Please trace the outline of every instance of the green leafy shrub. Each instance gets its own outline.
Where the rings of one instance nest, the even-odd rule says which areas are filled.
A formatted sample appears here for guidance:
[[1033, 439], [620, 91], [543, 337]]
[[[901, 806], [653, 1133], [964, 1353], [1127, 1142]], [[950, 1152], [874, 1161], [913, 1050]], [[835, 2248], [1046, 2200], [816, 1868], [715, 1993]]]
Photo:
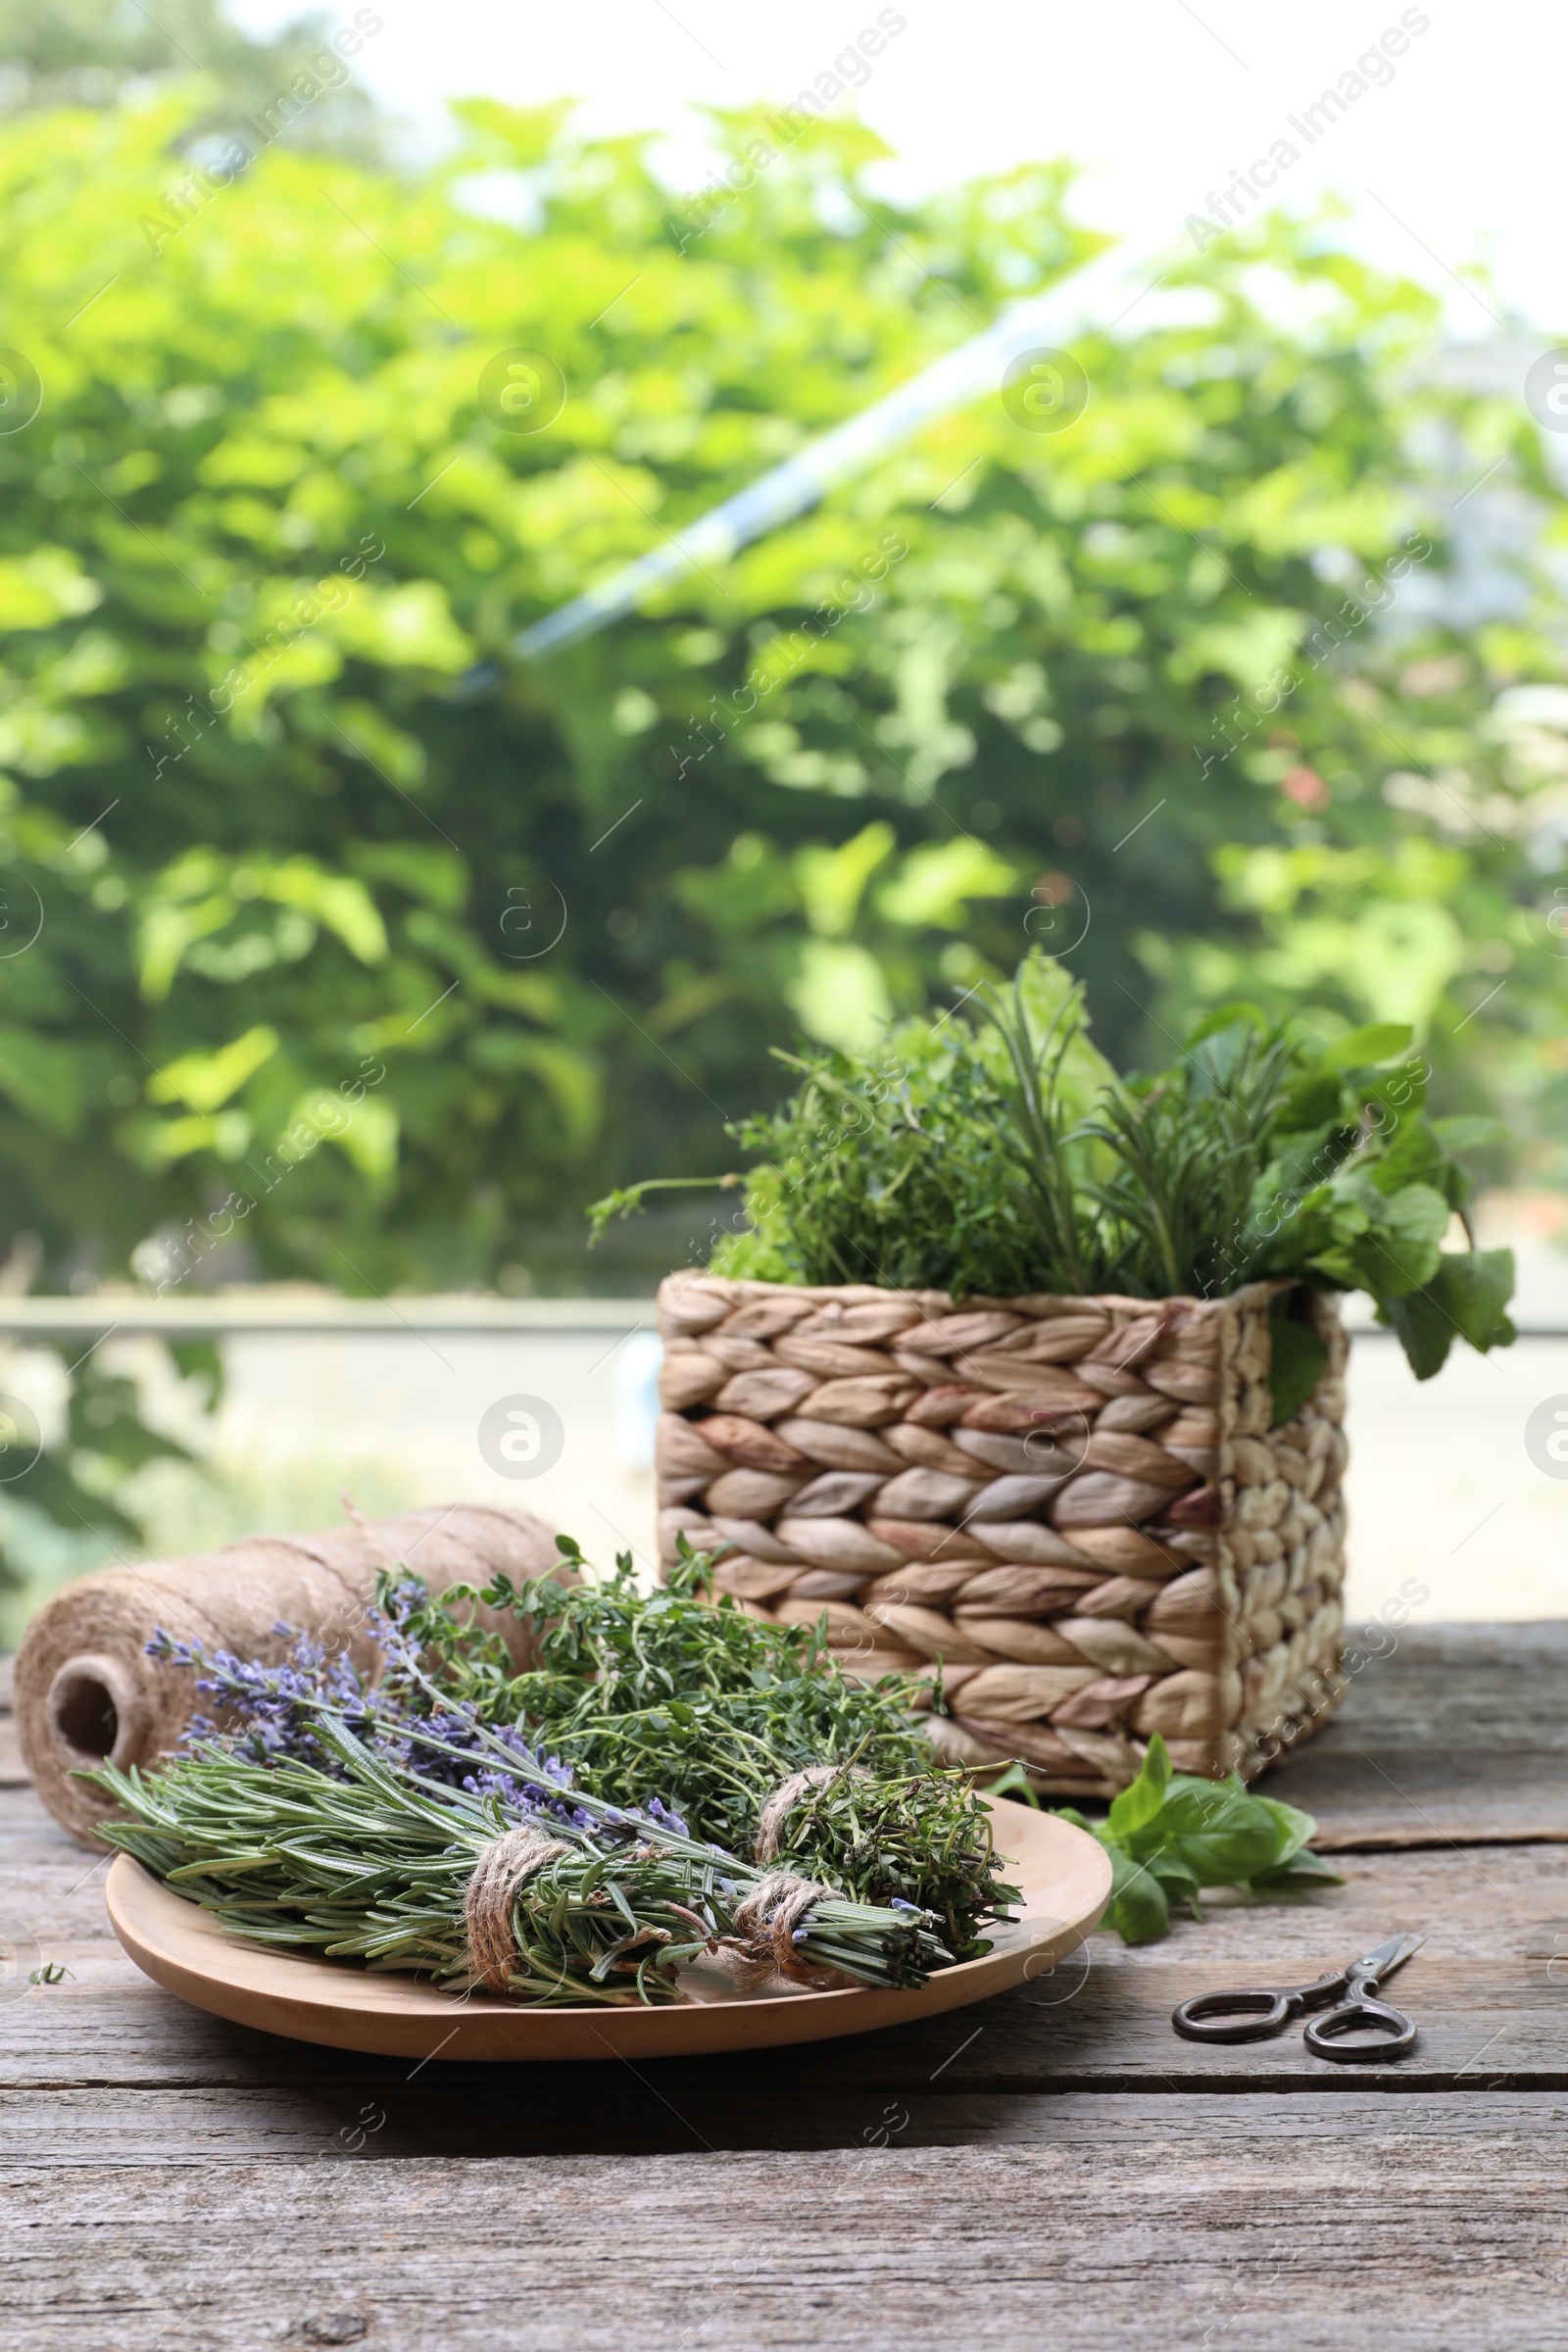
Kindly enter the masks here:
[[[304, 1275], [349, 1289], [583, 1280], [576, 1206], [626, 1169], [710, 1165], [720, 1119], [760, 1110], [766, 1051], [796, 1034], [858, 1054], [884, 1023], [1012, 968], [1024, 921], [1068, 943], [1102, 1039], [1125, 1065], [1244, 984], [1271, 1012], [1312, 995], [1348, 1025], [1385, 1016], [1422, 1024], [1448, 1106], [1503, 1100], [1521, 1136], [1560, 1131], [1562, 964], [1530, 929], [1563, 869], [1548, 727], [1501, 722], [1498, 700], [1559, 673], [1552, 606], [1462, 632], [1432, 602], [1454, 486], [1422, 474], [1421, 449], [1476, 449], [1464, 479], [1555, 501], [1530, 418], [1413, 363], [1438, 327], [1435, 305], [1302, 229], [1265, 224], [1191, 258], [1184, 314], [1085, 338], [1095, 401], [1070, 433], [1028, 434], [993, 400], [942, 420], [788, 525], [591, 642], [533, 664], [514, 659], [514, 633], [913, 374], [1085, 250], [1058, 169], [1036, 168], [904, 207], [876, 193], [877, 141], [852, 123], [815, 125], [693, 237], [635, 141], [584, 142], [552, 111], [470, 104], [449, 161], [401, 173], [273, 143], [228, 184], [187, 186], [186, 149], [222, 116], [221, 92], [160, 82], [144, 102], [22, 116], [0, 158], [0, 305], [45, 389], [39, 415], [0, 442], [0, 882], [5, 924], [0, 960], [0, 1158], [12, 1225], [40, 1235], [45, 1285], [122, 1272], [155, 1229], [193, 1229], [190, 1274]], [[483, 368], [515, 347], [549, 351], [570, 391], [548, 432], [512, 434], [479, 402]], [[55, 34], [17, 53], [42, 94], [76, 52]], [[481, 216], [465, 194], [479, 172], [516, 187], [516, 220]], [[715, 129], [741, 155], [767, 123], [736, 115]], [[347, 1120], [319, 1113], [362, 1076], [372, 1081]], [[1457, 1026], [1508, 968], [1487, 1025]], [[650, 1230], [639, 1275], [668, 1252]]]

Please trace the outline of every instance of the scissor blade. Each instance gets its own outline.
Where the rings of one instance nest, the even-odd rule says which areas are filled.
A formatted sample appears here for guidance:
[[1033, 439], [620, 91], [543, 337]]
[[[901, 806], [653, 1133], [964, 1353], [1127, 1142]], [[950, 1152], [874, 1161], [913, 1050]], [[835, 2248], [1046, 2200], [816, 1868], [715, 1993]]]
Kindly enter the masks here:
[[1354, 1963], [1354, 1973], [1380, 1982], [1403, 1964], [1426, 1939], [1424, 1936], [1395, 1935]]

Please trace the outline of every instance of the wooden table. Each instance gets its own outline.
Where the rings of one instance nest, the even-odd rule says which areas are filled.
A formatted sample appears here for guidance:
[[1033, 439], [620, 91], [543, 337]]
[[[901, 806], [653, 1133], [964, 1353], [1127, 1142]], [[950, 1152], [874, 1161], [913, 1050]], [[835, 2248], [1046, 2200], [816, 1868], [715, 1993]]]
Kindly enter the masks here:
[[[9, 1745], [0, 1756], [0, 1915], [74, 1973], [0, 2006], [5, 2130], [6, 2340], [38, 2352], [191, 2352], [364, 2342], [368, 2352], [701, 2351], [708, 2346], [1214, 2348], [1568, 2348], [1568, 1624], [1412, 1632], [1356, 1679], [1339, 1721], [1267, 1785], [1316, 1812], [1349, 1883], [1284, 1905], [1227, 1903], [1138, 1952], [1099, 1936], [1086, 1966], [929, 2025], [745, 2061], [527, 2070], [394, 2065], [249, 2034], [191, 2010], [139, 1976], [108, 1935], [97, 1865], [42, 1814]], [[1313, 1975], [1398, 1929], [1430, 1937], [1397, 1982], [1422, 2039], [1403, 2065], [1345, 2070], [1307, 2057], [1298, 2034], [1225, 2050], [1180, 2042], [1167, 2024], [1176, 1999], [1233, 1983]]]

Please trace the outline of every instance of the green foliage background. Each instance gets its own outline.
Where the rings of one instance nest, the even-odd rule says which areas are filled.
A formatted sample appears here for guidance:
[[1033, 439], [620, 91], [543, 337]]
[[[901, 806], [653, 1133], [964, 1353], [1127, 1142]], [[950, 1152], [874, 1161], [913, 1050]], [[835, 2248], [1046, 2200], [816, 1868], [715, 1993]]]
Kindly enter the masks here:
[[[350, 1289], [639, 1282], [702, 1237], [652, 1219], [587, 1261], [580, 1205], [618, 1179], [730, 1164], [722, 1127], [779, 1091], [766, 1050], [800, 1033], [837, 1045], [1011, 967], [1030, 938], [1067, 956], [1113, 1060], [1162, 1063], [1198, 1009], [1238, 992], [1278, 1010], [1312, 999], [1328, 1031], [1375, 1017], [1415, 1022], [1446, 1107], [1501, 1107], [1533, 1171], [1556, 1172], [1562, 1090], [1563, 732], [1548, 688], [1561, 669], [1557, 602], [1541, 580], [1515, 617], [1460, 632], [1423, 618], [1448, 555], [1453, 501], [1492, 465], [1534, 495], [1549, 542], [1561, 516], [1521, 404], [1468, 393], [1434, 365], [1435, 306], [1347, 258], [1327, 229], [1277, 224], [1193, 260], [1191, 321], [1085, 340], [1091, 407], [1060, 435], [1022, 430], [995, 398], [933, 426], [806, 516], [591, 643], [529, 665], [509, 653], [514, 633], [953, 347], [1083, 251], [1061, 169], [1041, 166], [905, 209], [870, 192], [878, 142], [855, 125], [817, 125], [696, 232], [634, 140], [580, 143], [560, 110], [466, 106], [462, 153], [415, 172], [280, 140], [225, 186], [183, 177], [220, 107], [201, 80], [14, 120], [0, 154], [4, 336], [42, 375], [42, 413], [0, 439], [0, 849], [11, 955], [0, 962], [0, 1152], [10, 1227], [42, 1237], [44, 1287], [124, 1271], [149, 1234], [172, 1233], [163, 1279], [303, 1275]], [[568, 397], [547, 431], [516, 435], [477, 396], [485, 363], [520, 347], [556, 361]], [[737, 155], [768, 125], [740, 114], [717, 122]]]

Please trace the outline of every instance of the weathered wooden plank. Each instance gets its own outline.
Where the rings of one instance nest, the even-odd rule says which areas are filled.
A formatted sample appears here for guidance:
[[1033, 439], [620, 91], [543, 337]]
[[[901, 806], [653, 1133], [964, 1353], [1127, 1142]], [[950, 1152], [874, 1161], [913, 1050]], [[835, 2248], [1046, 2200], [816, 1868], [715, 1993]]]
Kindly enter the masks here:
[[870, 2144], [877, 2121], [904, 2145], [954, 2144], [1027, 2131], [1020, 2113], [1065, 2094], [1141, 2092], [1152, 2111], [1171, 2098], [1264, 2093], [1361, 2100], [1373, 2089], [1403, 2099], [1443, 2094], [1463, 2107], [1483, 2092], [1568, 2093], [1568, 2040], [1557, 1987], [1535, 2000], [1489, 1986], [1484, 1971], [1460, 1964], [1431, 1988], [1418, 2049], [1395, 2067], [1348, 2069], [1311, 2058], [1297, 2033], [1250, 2051], [1195, 2046], [1171, 2034], [1162, 1988], [1140, 1980], [1125, 1996], [1106, 1979], [1078, 2005], [1042, 2020], [1006, 1997], [924, 2029], [749, 2058], [523, 2069], [393, 2064], [248, 2035], [221, 2026], [201, 2037], [207, 2081], [183, 2073], [131, 2075], [114, 2054], [110, 2081], [93, 2080], [87, 2051], [69, 2088], [56, 2079], [0, 2090], [0, 2163], [77, 2169], [116, 2164], [522, 2157], [853, 2148]]
[[1443, 1625], [1381, 1635], [1397, 1646], [1357, 1670], [1338, 1716], [1264, 1778], [1262, 1788], [1316, 1814], [1320, 1825], [1319, 1844], [1334, 1848], [1532, 1839], [1568, 1840], [1568, 1716], [1561, 1699], [1568, 1677], [1568, 1620], [1535, 1623]]
[[[946, 2088], [1040, 2087], [1145, 2082], [1160, 2089], [1245, 2082], [1284, 2088], [1352, 2079], [1306, 2055], [1298, 2033], [1270, 2043], [1207, 2049], [1177, 2040], [1167, 2022], [1176, 2000], [1231, 1984], [1309, 1978], [1398, 1929], [1427, 1934], [1429, 1942], [1399, 1977], [1395, 1995], [1419, 2018], [1424, 2042], [1399, 2075], [1461, 2086], [1496, 2080], [1540, 2089], [1557, 2085], [1568, 2067], [1568, 1848], [1546, 1844], [1345, 1854], [1347, 1885], [1290, 1902], [1213, 1901], [1203, 1924], [1179, 1921], [1167, 1941], [1130, 1951], [1107, 1934], [1054, 1976], [957, 2018], [753, 2065], [760, 2096], [779, 2081], [921, 2087], [940, 2067]], [[400, 2070], [233, 2029], [182, 2004], [141, 1977], [110, 1937], [101, 1893], [104, 1865], [68, 1841], [28, 1796], [30, 1822], [16, 1804], [0, 1869], [0, 1915], [74, 1973], [64, 1984], [35, 1987], [0, 2012], [0, 2085], [49, 2085], [395, 2083]], [[454, 2082], [474, 2085], [475, 2070], [451, 2069]]]
[[321, 2342], [438, 2352], [526, 2344], [531, 2352], [846, 2342], [876, 2352], [951, 2346], [959, 2330], [999, 2351], [1290, 2344], [1295, 2352], [1560, 2352], [1568, 2343], [1560, 2215], [1568, 2102], [1553, 2096], [1429, 2101], [1365, 2093], [1331, 2099], [1082, 2097], [943, 2102], [940, 2145], [910, 2146], [874, 2112], [856, 2150], [492, 2162], [372, 2161], [122, 2163], [117, 2149], [79, 2174], [10, 2167], [8, 2335], [21, 2352], [65, 2352], [111, 2342], [125, 2352], [241, 2352]]
[[[918, 2090], [937, 2078], [945, 2088], [1043, 2088], [1144, 2082], [1156, 2091], [1228, 2084], [1344, 2088], [1364, 2078], [1310, 2057], [1297, 2032], [1266, 2043], [1204, 2047], [1175, 2037], [1168, 2017], [1177, 2000], [1239, 1983], [1306, 1981], [1399, 1928], [1428, 1933], [1429, 1941], [1396, 1980], [1396, 1995], [1419, 2020], [1423, 2040], [1411, 2058], [1369, 2075], [1465, 2089], [1491, 2081], [1544, 2090], [1568, 2081], [1568, 1849], [1517, 1846], [1463, 1853], [1423, 1851], [1345, 1856], [1348, 1885], [1297, 1903], [1216, 1905], [1202, 1925], [1181, 1921], [1165, 1942], [1130, 1951], [1105, 1934], [1054, 1976], [960, 2014], [892, 2033], [772, 2056], [646, 2070], [654, 2082], [752, 2087], [764, 2102], [787, 2082], [818, 2089], [851, 2083]], [[19, 2089], [78, 2085], [299, 2086], [303, 2095], [333, 2082], [395, 2088], [409, 2069], [247, 2033], [189, 2008], [143, 1979], [105, 1935], [96, 1881], [75, 1889], [69, 1907], [87, 1932], [44, 1940], [42, 1953], [74, 1971], [68, 1983], [33, 1989], [4, 2012], [0, 2084]], [[459, 2104], [483, 2099], [487, 2072], [437, 2064]], [[580, 2070], [584, 2097], [612, 2099], [609, 2068]], [[65, 1905], [38, 1905], [64, 1919]]]
[[[285, 2101], [309, 2137], [324, 2105], [340, 2123], [370, 2097], [429, 2153], [458, 2153], [478, 2133], [492, 2150], [620, 2149], [647, 2091], [669, 2103], [670, 2146], [691, 2144], [675, 2126], [699, 2099], [741, 2120], [710, 2126], [731, 2145], [774, 2144], [755, 2117], [850, 2087], [889, 2095], [923, 2095], [928, 2089], [1034, 2091], [1145, 2088], [1155, 2096], [1211, 2089], [1348, 2095], [1367, 2083], [1402, 2091], [1568, 2090], [1568, 2023], [1560, 1985], [1496, 1983], [1485, 1966], [1453, 1962], [1434, 1971], [1416, 2007], [1421, 2040], [1405, 2060], [1352, 2069], [1313, 2058], [1297, 2031], [1256, 2045], [1197, 2045], [1180, 2039], [1168, 2027], [1173, 2000], [1223, 1984], [1225, 1971], [1186, 1971], [1166, 1984], [1153, 1976], [1092, 1979], [1078, 2001], [1046, 2014], [1026, 2008], [1027, 1995], [1007, 1995], [941, 2022], [783, 2054], [530, 2070], [525, 2101], [512, 2074], [430, 2061], [419, 2075], [408, 2065], [271, 2039], [198, 2014], [172, 2013], [155, 1989], [103, 2003], [85, 2017], [80, 2001], [59, 2002], [51, 2029], [26, 2031], [19, 2007], [5, 2014], [5, 2082], [0, 2100], [47, 2118], [51, 2101], [75, 2088], [126, 2098], [153, 2091], [236, 2101], [259, 2089]], [[190, 2150], [206, 2145], [211, 2104], [190, 2108]]]

